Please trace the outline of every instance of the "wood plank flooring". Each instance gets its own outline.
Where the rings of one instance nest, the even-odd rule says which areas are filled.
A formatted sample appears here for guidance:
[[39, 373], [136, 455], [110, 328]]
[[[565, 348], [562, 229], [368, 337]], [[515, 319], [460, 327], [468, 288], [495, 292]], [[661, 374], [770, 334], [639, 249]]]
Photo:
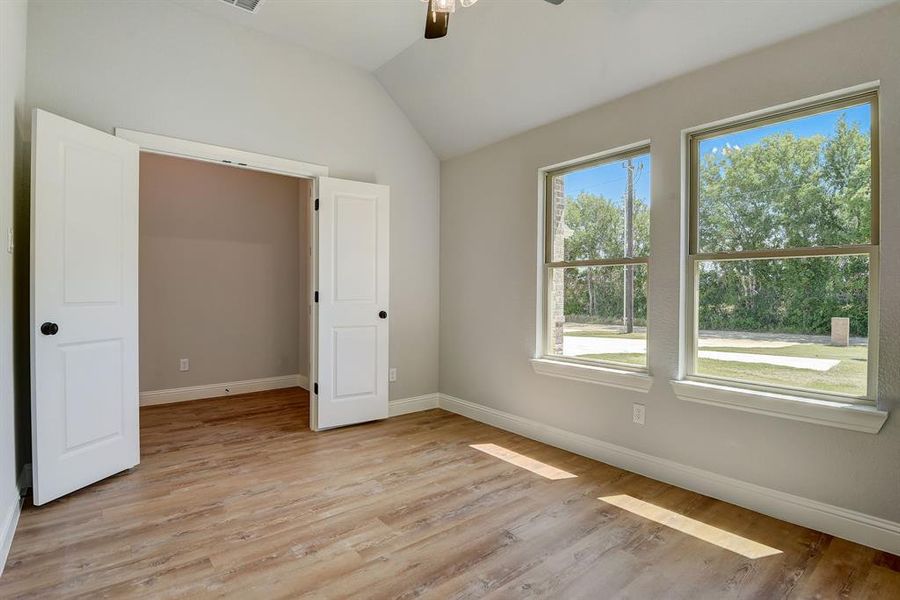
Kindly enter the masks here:
[[0, 587], [0, 598], [552, 598], [900, 598], [900, 558], [796, 526], [534, 442], [437, 409], [376, 423], [318, 433], [308, 431], [308, 400], [305, 391], [293, 389], [146, 408], [141, 410], [142, 462], [138, 467], [43, 507], [24, 509]]

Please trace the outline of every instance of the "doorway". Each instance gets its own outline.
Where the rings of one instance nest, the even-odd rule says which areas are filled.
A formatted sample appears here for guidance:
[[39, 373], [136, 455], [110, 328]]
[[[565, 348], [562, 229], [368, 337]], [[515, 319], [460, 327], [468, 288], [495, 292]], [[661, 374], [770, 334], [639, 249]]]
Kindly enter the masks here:
[[165, 155], [144, 152], [140, 154], [139, 223], [139, 367], [142, 406], [300, 386], [308, 390], [311, 311], [308, 278], [311, 256], [308, 217], [312, 180]]
[[[300, 339], [298, 344], [306, 344], [305, 352], [298, 348], [298, 356], [307, 356], [307, 388], [310, 393], [310, 407], [309, 422], [312, 429], [317, 430], [316, 377], [318, 362], [317, 317], [316, 304], [318, 241], [316, 214], [319, 177], [328, 177], [329, 167], [198, 142], [116, 127], [115, 136], [137, 144], [143, 157], [151, 155], [213, 164], [220, 167], [291, 178], [307, 182], [308, 199], [300, 205], [306, 212], [302, 219], [306, 229], [306, 235], [302, 237], [308, 241], [305, 281], [302, 286], [305, 292], [297, 308], [298, 312], [306, 311], [308, 318], [308, 334], [305, 339]], [[237, 392], [230, 387], [219, 391], [221, 395], [259, 390], [264, 388], [246, 384]], [[207, 390], [192, 396], [198, 398], [211, 396]], [[145, 395], [141, 402], [152, 403], [152, 399]]]

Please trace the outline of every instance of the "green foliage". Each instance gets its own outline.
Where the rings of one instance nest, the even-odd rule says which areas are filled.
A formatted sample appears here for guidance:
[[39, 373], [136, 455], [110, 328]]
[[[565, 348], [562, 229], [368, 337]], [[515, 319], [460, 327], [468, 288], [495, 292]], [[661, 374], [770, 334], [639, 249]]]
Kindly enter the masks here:
[[[567, 199], [564, 221], [571, 232], [565, 240], [565, 260], [569, 261], [593, 258], [620, 258], [625, 256], [625, 221], [623, 205], [601, 196], [583, 192]], [[565, 303], [564, 310], [568, 321], [622, 324], [624, 311], [625, 267], [605, 267], [567, 268], [564, 275]], [[649, 254], [649, 206], [644, 199], [635, 199], [633, 213], [634, 249], [633, 256], [645, 256]], [[634, 278], [634, 324], [645, 325], [647, 300], [646, 293], [647, 271], [645, 265], [633, 265], [632, 269]]]
[[[565, 240], [565, 260], [570, 261], [586, 259], [619, 258], [625, 256], [625, 218], [623, 204], [614, 202], [603, 196], [582, 192], [575, 197], [567, 197], [564, 221], [573, 232]], [[634, 247], [633, 256], [639, 257], [649, 255], [649, 227], [650, 223], [649, 206], [645, 200], [636, 198], [633, 205]]]
[[[870, 144], [868, 135], [841, 118], [832, 135], [799, 138], [791, 134], [774, 134], [738, 151], [705, 155], [699, 167], [700, 252], [710, 252], [869, 243], [870, 235]], [[867, 336], [868, 265], [865, 257], [824, 257], [820, 258], [721, 262], [701, 264], [699, 324], [701, 329], [795, 332], [829, 334], [831, 317], [850, 317], [852, 335]]]
[[[871, 160], [869, 134], [841, 118], [830, 135], [799, 137], [789, 133], [773, 134], [742, 148], [703, 156], [699, 169], [700, 252], [711, 252], [869, 243], [871, 212], [870, 194]], [[829, 334], [831, 317], [850, 317], [852, 335], [867, 336], [868, 292], [868, 266], [866, 257], [845, 256], [776, 260], [754, 260], [702, 263], [699, 274], [699, 328], [706, 330], [769, 331]], [[563, 221], [570, 232], [564, 240], [565, 261], [625, 256], [625, 231], [623, 202], [584, 192], [567, 199]], [[566, 319], [570, 321], [622, 324], [623, 318], [624, 267], [567, 268], [564, 275]], [[646, 199], [634, 200], [634, 256], [649, 256], [649, 205]], [[646, 323], [647, 271], [645, 266], [634, 266], [634, 315], [637, 326]]]

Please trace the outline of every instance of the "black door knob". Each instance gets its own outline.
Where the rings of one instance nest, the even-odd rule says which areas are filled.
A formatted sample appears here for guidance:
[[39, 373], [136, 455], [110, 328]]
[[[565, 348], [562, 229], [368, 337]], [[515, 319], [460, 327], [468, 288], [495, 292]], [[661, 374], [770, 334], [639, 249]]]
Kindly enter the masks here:
[[382, 310], [378, 314], [379, 318], [384, 319], [388, 318], [387, 317], [387, 312]]
[[43, 335], [56, 335], [59, 329], [58, 324], [50, 322], [45, 322], [40, 326], [40, 330]]

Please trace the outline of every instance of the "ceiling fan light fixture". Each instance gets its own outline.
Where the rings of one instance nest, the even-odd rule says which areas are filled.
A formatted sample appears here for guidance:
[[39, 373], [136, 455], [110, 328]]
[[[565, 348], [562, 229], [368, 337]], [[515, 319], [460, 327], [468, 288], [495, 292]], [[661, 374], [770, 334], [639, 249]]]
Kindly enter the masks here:
[[[422, 3], [428, 3], [428, 9], [426, 19], [425, 39], [434, 39], [446, 36], [448, 28], [450, 14], [454, 13], [456, 9], [456, 0], [421, 0]], [[459, 0], [461, 7], [466, 8], [474, 5], [479, 0]], [[546, 2], [556, 5], [560, 4], [565, 0], [546, 0]]]
[[434, 10], [434, 0], [429, 0], [428, 11], [426, 16], [425, 35], [425, 39], [435, 39], [443, 37], [447, 35], [450, 13], [442, 12], [438, 12]]
[[432, 11], [438, 13], [454, 13], [456, 8], [456, 0], [432, 0]]

